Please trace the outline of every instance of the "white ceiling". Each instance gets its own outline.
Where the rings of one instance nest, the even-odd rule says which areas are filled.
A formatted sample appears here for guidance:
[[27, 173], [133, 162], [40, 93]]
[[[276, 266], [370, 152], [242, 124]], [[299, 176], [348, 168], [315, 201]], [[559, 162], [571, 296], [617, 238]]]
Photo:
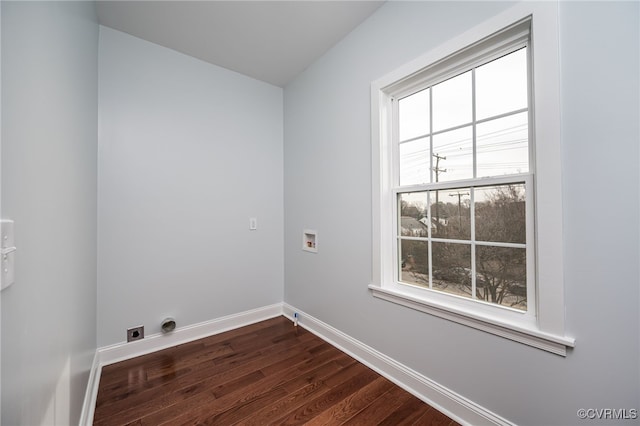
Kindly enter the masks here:
[[283, 87], [381, 6], [385, 1], [297, 1], [97, 1], [98, 20], [101, 24], [214, 64], [278, 86]]

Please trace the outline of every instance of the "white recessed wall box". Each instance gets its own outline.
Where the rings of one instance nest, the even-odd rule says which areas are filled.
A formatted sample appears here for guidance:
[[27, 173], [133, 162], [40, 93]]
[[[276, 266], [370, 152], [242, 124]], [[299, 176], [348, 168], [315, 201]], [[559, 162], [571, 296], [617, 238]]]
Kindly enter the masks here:
[[303, 242], [302, 249], [310, 252], [317, 253], [318, 249], [318, 234], [316, 230], [305, 229], [303, 232]]

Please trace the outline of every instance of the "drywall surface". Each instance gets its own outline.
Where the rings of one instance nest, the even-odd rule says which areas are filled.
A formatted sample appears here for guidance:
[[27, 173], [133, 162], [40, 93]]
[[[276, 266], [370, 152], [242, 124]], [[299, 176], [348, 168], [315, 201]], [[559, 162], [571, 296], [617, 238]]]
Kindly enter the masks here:
[[[638, 75], [638, 3], [565, 2], [559, 6], [561, 44], [562, 126], [566, 326], [568, 335], [576, 338], [576, 348], [565, 358], [371, 297], [367, 286], [371, 281], [371, 182], [370, 83], [510, 6], [499, 2], [389, 2], [285, 88], [285, 301], [382, 352], [517, 425], [579, 424], [578, 408], [638, 409], [639, 395], [639, 276]], [[299, 245], [303, 228], [318, 230], [318, 253], [304, 252]]]
[[93, 2], [2, 2], [2, 218], [15, 220], [15, 284], [2, 292], [2, 425], [77, 424], [95, 348], [97, 197], [97, 94], [98, 30]]
[[[565, 295], [567, 324], [577, 338], [577, 345], [564, 373], [565, 385], [554, 392], [558, 402], [567, 404], [566, 411], [579, 406], [630, 409], [640, 409], [640, 346], [639, 296], [640, 288], [639, 238], [640, 196], [638, 155], [640, 147], [640, 2], [561, 2], [560, 9], [561, 64], [562, 68], [563, 182], [565, 245]], [[639, 424], [640, 419], [618, 421], [623, 424]], [[595, 230], [592, 223], [603, 219], [603, 227]]]
[[[127, 327], [144, 325], [146, 334], [159, 333], [162, 318], [173, 316], [180, 327], [280, 302], [283, 296], [283, 118], [282, 89], [241, 75], [111, 29], [100, 26], [98, 245], [98, 345], [103, 346], [125, 341]], [[257, 230], [249, 230], [249, 221], [257, 217]]]

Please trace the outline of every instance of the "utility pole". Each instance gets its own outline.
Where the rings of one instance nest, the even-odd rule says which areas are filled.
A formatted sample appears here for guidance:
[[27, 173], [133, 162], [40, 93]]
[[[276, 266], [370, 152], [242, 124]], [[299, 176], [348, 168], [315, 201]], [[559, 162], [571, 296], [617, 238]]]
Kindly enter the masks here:
[[446, 156], [441, 156], [436, 153], [432, 154], [432, 156], [436, 158], [436, 164], [433, 170], [435, 173], [435, 183], [439, 182], [439, 173], [448, 171], [446, 170], [448, 169], [440, 169], [439, 167], [439, 163], [441, 159], [446, 161]]
[[462, 229], [461, 218], [461, 197], [470, 195], [468, 192], [462, 193], [458, 191], [457, 194], [449, 194], [450, 197], [454, 197], [457, 196], [458, 198], [458, 205], [459, 223], [459, 227], [460, 231]]
[[[439, 167], [439, 163], [441, 159], [446, 161], [446, 156], [441, 156], [436, 153], [433, 153], [432, 156], [436, 158], [436, 164], [433, 170], [435, 173], [435, 183], [439, 182], [439, 173], [443, 173], [447, 171], [447, 169], [440, 169]], [[440, 226], [439, 215], [439, 193], [436, 189], [436, 219], [438, 226]]]

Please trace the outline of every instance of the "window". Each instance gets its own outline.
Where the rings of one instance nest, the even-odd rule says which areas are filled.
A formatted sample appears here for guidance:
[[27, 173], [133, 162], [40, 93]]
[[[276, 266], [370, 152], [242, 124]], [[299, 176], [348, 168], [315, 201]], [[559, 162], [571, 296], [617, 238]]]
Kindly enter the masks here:
[[[393, 146], [398, 153], [392, 166], [397, 172], [393, 188], [397, 198], [396, 215], [400, 226], [394, 238], [398, 243], [395, 255], [399, 283], [414, 285], [468, 299], [486, 302], [527, 312], [533, 309], [526, 301], [534, 299], [534, 268], [527, 268], [533, 261], [533, 241], [527, 240], [527, 228], [533, 227], [532, 200], [527, 201], [527, 188], [531, 186], [529, 136], [528, 49], [526, 40], [508, 50], [500, 58], [479, 58], [478, 64], [459, 74], [398, 99], [391, 99], [396, 120], [392, 120]], [[417, 229], [413, 222], [423, 226]]]
[[[370, 286], [375, 296], [563, 355], [575, 342], [565, 337], [561, 258], [551, 259], [546, 250], [561, 250], [561, 214], [559, 167], [559, 142], [557, 78], [557, 37], [534, 37], [533, 24], [549, 29], [544, 22], [556, 18], [549, 5], [531, 6], [541, 10], [533, 12], [520, 5], [421, 59], [372, 84], [374, 199], [374, 282]], [[551, 50], [534, 55], [533, 46], [545, 46]], [[546, 81], [554, 84], [541, 88], [537, 85]]]

